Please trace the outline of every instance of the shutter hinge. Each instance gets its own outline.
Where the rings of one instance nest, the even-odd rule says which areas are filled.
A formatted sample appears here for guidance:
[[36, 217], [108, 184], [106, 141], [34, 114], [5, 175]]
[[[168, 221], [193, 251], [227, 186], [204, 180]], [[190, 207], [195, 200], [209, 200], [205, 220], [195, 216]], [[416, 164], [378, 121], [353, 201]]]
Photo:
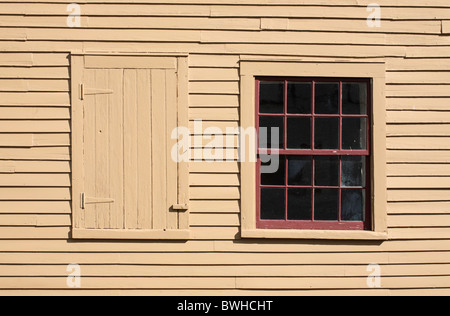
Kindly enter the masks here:
[[80, 93], [80, 100], [84, 100], [86, 95], [96, 95], [109, 94], [113, 94], [114, 92], [113, 90], [109, 89], [100, 89], [90, 88], [86, 88], [84, 84], [80, 84], [80, 89], [79, 87]]
[[81, 208], [84, 209], [85, 209], [87, 204], [105, 204], [114, 203], [115, 201], [114, 199], [108, 198], [90, 198], [85, 196], [85, 193], [82, 193], [81, 196]]
[[186, 204], [176, 204], [172, 206], [172, 210], [175, 212], [185, 212], [189, 210], [189, 206]]

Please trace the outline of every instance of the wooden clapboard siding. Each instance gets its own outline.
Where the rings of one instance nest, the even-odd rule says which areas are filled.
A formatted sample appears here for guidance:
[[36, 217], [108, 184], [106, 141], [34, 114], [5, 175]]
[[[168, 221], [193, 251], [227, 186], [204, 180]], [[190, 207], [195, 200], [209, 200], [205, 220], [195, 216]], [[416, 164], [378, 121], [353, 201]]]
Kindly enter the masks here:
[[57, 79], [70, 79], [69, 73], [69, 69], [66, 67], [12, 67], [8, 67], [2, 66], [0, 69], [0, 78], [5, 79], [46, 79], [50, 78]]
[[[305, 265], [299, 269], [296, 265], [275, 266], [213, 266], [209, 269], [205, 269], [195, 266], [191, 267], [187, 266], [150, 266], [128, 265], [111, 265], [109, 270], [104, 268], [95, 266], [86, 266], [83, 270], [83, 274], [87, 277], [112, 277], [116, 276], [123, 277], [167, 277], [171, 276], [182, 277], [212, 277], [216, 276], [225, 277], [232, 277], [239, 272], [246, 277], [316, 277], [320, 276], [333, 277], [338, 277], [345, 274], [351, 277], [364, 277], [367, 273], [366, 266], [362, 265], [340, 266], [327, 265], [323, 266]], [[43, 265], [36, 265], [31, 268], [23, 267], [17, 267], [13, 265], [4, 265], [2, 271], [0, 271], [0, 276], [6, 276], [11, 275], [14, 270], [16, 275], [22, 277], [44, 277], [48, 276], [62, 278], [67, 274], [65, 265], [51, 265], [51, 271]], [[424, 273], [428, 272], [430, 276], [435, 275], [439, 275], [439, 271], [447, 271], [450, 267], [448, 264], [436, 264], [434, 265], [416, 265], [410, 266], [406, 265], [394, 266], [387, 265], [383, 266], [386, 276], [395, 277], [408, 276], [408, 273], [417, 269]]]
[[[448, 31], [450, 5], [447, 0], [379, 0], [382, 10], [381, 28], [367, 28], [367, 6], [374, 1], [345, 0], [333, 5], [324, 0], [297, 1], [293, 0], [177, 0], [169, 4], [148, 0], [131, 3], [121, 0], [81, 3], [81, 28], [70, 28], [66, 25], [68, 1], [14, 0], [0, 4], [0, 266], [0, 295], [97, 295], [212, 295], [450, 295], [450, 53]], [[207, 157], [190, 165], [190, 221], [191, 239], [185, 243], [160, 240], [148, 243], [131, 241], [94, 241], [74, 242], [71, 238], [72, 217], [71, 102], [71, 74], [70, 51], [189, 54], [188, 118], [192, 141], [200, 138], [199, 147], [193, 146], [192, 152], [206, 148], [211, 139], [201, 140], [203, 133], [211, 136], [214, 126], [224, 132], [231, 126], [235, 141], [240, 120], [240, 59], [328, 61], [377, 61], [386, 63], [387, 175], [389, 241], [383, 241], [240, 240], [240, 168], [236, 146], [231, 147], [231, 162], [213, 161]], [[113, 104], [118, 109], [123, 101], [127, 111], [108, 111], [103, 107], [89, 108], [86, 113], [100, 129], [111, 130], [111, 139], [92, 144], [90, 172], [108, 173], [112, 192], [125, 192], [117, 202], [142, 209], [154, 205], [162, 207], [161, 196], [173, 194], [170, 183], [149, 182], [156, 171], [139, 166], [156, 163], [143, 154], [151, 150], [150, 144], [138, 138], [136, 125], [150, 135], [167, 123], [163, 119], [148, 123], [139, 114], [147, 109], [135, 105], [164, 99], [164, 83], [175, 79], [158, 71], [141, 69], [93, 70], [92, 83], [107, 83], [117, 89], [140, 90]], [[149, 218], [143, 213], [129, 212], [125, 224], [135, 229], [155, 224], [163, 227], [167, 218]], [[80, 263], [82, 271], [82, 289], [75, 291], [66, 287], [67, 264]], [[382, 289], [367, 288], [367, 266], [371, 263], [381, 264]], [[120, 217], [109, 218], [99, 205], [97, 215], [86, 219], [103, 227], [109, 222], [122, 227]], [[155, 139], [156, 146], [166, 146], [168, 139]], [[101, 94], [94, 99], [99, 104], [109, 102]], [[202, 120], [202, 131], [195, 131], [195, 120]], [[127, 153], [122, 161], [110, 159], [123, 153]], [[160, 117], [162, 109], [154, 109], [153, 116]], [[154, 189], [149, 199], [143, 198], [149, 189]], [[149, 81], [155, 81], [151, 90], [146, 90]], [[108, 162], [112, 163], [112, 172], [105, 169]], [[93, 188], [100, 195], [104, 187]], [[106, 158], [98, 156], [103, 152], [109, 152]], [[112, 129], [112, 122], [123, 122]]]
[[[24, 52], [22, 53], [2, 53], [0, 59], [0, 95], [0, 138], [6, 141], [1, 141], [0, 162], [1, 228], [7, 230], [2, 233], [3, 238], [35, 238], [39, 238], [39, 234], [19, 233], [25, 229], [43, 229], [44, 231], [67, 230], [71, 223], [70, 192], [70, 114], [68, 53], [36, 53]], [[19, 234], [14, 233], [12, 229], [17, 229]]]

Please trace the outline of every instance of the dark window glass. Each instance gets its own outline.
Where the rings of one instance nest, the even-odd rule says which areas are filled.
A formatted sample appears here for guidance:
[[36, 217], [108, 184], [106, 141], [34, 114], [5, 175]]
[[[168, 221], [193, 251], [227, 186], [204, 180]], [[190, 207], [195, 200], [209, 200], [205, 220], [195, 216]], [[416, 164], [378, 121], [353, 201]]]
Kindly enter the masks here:
[[339, 220], [339, 189], [315, 189], [315, 203], [314, 216], [315, 220], [322, 221], [335, 221]]
[[352, 150], [360, 150], [367, 149], [367, 118], [342, 118], [342, 145], [343, 149]]
[[343, 110], [343, 114], [360, 114], [362, 115], [367, 114], [367, 83], [343, 83], [342, 92]]
[[339, 83], [316, 83], [315, 88], [315, 114], [339, 114]]
[[[284, 117], [264, 116], [260, 116], [259, 140], [259, 148], [275, 148], [277, 149], [284, 148]], [[279, 144], [278, 145], [272, 141], [277, 139], [275, 132], [278, 132], [278, 140]], [[265, 143], [268, 146], [264, 146]]]
[[343, 189], [342, 192], [342, 221], [364, 221], [364, 217], [365, 209], [364, 205], [365, 197], [365, 193], [364, 195], [365, 190], [359, 189], [360, 190], [352, 189]]
[[[255, 227], [263, 229], [370, 229], [371, 216], [366, 215], [371, 193], [368, 186], [371, 180], [366, 168], [370, 162], [369, 143], [371, 135], [369, 114], [371, 98], [368, 80], [356, 79], [316, 79], [302, 78], [297, 81], [293, 78], [279, 79], [266, 78], [259, 82], [260, 92], [256, 125], [259, 125], [259, 145], [257, 154], [260, 159], [257, 189], [260, 194], [258, 202], [260, 215]], [[280, 149], [279, 155], [273, 151], [268, 153], [265, 149]]]
[[315, 186], [339, 186], [339, 156], [316, 156], [315, 159]]
[[312, 220], [312, 189], [294, 188], [290, 188], [292, 189], [288, 189], [288, 220]]
[[[279, 159], [279, 165], [277, 171], [274, 173], [265, 173], [261, 172], [261, 184], [264, 185], [272, 185], [270, 186], [282, 185], [284, 186], [286, 182], [285, 177], [286, 179], [285, 158], [283, 157], [278, 157]], [[268, 169], [262, 167], [272, 165], [273, 161], [271, 161], [266, 163], [262, 162], [261, 161], [262, 166], [261, 170]]]
[[312, 186], [312, 156], [292, 156], [288, 158], [289, 163], [288, 164], [289, 181], [288, 183], [289, 185], [300, 186]]
[[366, 185], [365, 180], [366, 167], [365, 162], [366, 158], [359, 156], [343, 156], [342, 159], [342, 176], [341, 187], [362, 187]]
[[289, 117], [287, 120], [287, 147], [290, 149], [311, 149], [312, 144], [311, 143], [312, 136], [311, 133], [311, 117]]
[[285, 189], [281, 188], [261, 188], [261, 220], [285, 220]]
[[289, 82], [287, 90], [287, 104], [288, 114], [311, 114], [312, 100], [312, 83], [299, 83]]
[[271, 114], [282, 114], [285, 112], [284, 101], [284, 82], [279, 83], [273, 82], [260, 82], [260, 113]]
[[315, 118], [315, 149], [339, 149], [339, 140], [340, 136], [339, 131], [339, 125], [340, 121], [339, 118], [331, 118]]

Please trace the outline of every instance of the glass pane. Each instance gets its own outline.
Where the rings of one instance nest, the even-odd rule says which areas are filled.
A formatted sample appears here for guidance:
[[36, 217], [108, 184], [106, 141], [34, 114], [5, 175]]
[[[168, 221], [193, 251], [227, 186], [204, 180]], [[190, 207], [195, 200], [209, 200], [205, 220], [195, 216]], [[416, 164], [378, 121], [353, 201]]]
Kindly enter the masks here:
[[315, 88], [315, 114], [339, 114], [339, 83], [316, 83]]
[[343, 149], [352, 150], [363, 150], [367, 149], [367, 118], [343, 118], [342, 135], [342, 145]]
[[312, 102], [312, 83], [288, 83], [287, 99], [288, 111], [289, 114], [311, 114]]
[[315, 202], [314, 219], [320, 221], [335, 221], [339, 220], [339, 189], [315, 189]]
[[315, 186], [339, 186], [339, 156], [316, 156], [315, 159]]
[[342, 156], [342, 172], [341, 187], [365, 187], [366, 183], [365, 177], [366, 171], [366, 158], [359, 156]]
[[[280, 156], [279, 159], [279, 166], [276, 172], [274, 173], [265, 173], [261, 172], [261, 185], [269, 185], [273, 186], [278, 185], [283, 185], [283, 187], [286, 183], [286, 179], [285, 181], [286, 175], [286, 166], [285, 157]], [[270, 166], [272, 163], [272, 161], [266, 162], [266, 163], [262, 161], [261, 164], [263, 166]], [[261, 168], [261, 170], [267, 170], [271, 168], [269, 168]]]
[[285, 220], [285, 189], [275, 188], [261, 188], [261, 220]]
[[339, 149], [339, 118], [315, 118], [315, 149]]
[[284, 83], [282, 82], [279, 83], [275, 82], [260, 82], [260, 113], [278, 114], [282, 114], [285, 112], [284, 101]]
[[347, 190], [342, 190], [342, 212], [341, 216], [343, 221], [364, 221], [365, 207], [365, 190], [345, 189]]
[[[284, 148], [284, 117], [271, 117], [273, 116], [268, 117], [264, 116], [265, 117], [260, 117], [259, 140], [259, 148], [273, 148], [277, 149]], [[278, 137], [276, 137], [276, 133], [278, 133]]]
[[311, 143], [312, 139], [311, 130], [311, 123], [312, 119], [309, 117], [289, 117], [287, 120], [287, 147], [290, 149], [311, 149], [312, 144]]
[[289, 162], [288, 163], [289, 185], [302, 186], [312, 186], [312, 156], [292, 156], [288, 158]]
[[343, 96], [342, 94], [343, 102], [343, 114], [367, 114], [367, 83], [343, 83]]
[[288, 189], [288, 220], [305, 220], [312, 221], [312, 189]]

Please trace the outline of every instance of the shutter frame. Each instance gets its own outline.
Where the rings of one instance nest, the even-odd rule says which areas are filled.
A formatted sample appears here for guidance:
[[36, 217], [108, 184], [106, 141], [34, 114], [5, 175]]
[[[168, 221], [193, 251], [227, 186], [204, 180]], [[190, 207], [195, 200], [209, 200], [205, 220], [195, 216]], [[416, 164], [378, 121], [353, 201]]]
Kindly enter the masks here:
[[[114, 204], [116, 201], [114, 197], [102, 196], [98, 197], [87, 192], [85, 186], [86, 181], [84, 169], [84, 145], [83, 140], [84, 136], [84, 109], [87, 96], [108, 95], [114, 94], [113, 90], [86, 84], [84, 76], [86, 69], [95, 69], [91, 63], [89, 67], [85, 67], [86, 54], [71, 55], [71, 90], [79, 93], [72, 93], [72, 161], [73, 171], [72, 176], [73, 182], [72, 215], [73, 219], [72, 238], [77, 239], [151, 239], [186, 240], [190, 238], [189, 223], [189, 202], [188, 163], [177, 163], [174, 176], [172, 199], [162, 202], [167, 206], [157, 210], [153, 208], [152, 212], [162, 212], [158, 215], [166, 217], [165, 226], [151, 229], [146, 228], [140, 229], [88, 228], [85, 221], [86, 215], [91, 211], [89, 206], [103, 204]], [[171, 89], [175, 91], [173, 108], [177, 114], [172, 120], [176, 127], [181, 126], [188, 126], [188, 99], [187, 56], [170, 56], [174, 61], [176, 68], [169, 67], [163, 69], [165, 76], [170, 77], [175, 87], [166, 86], [167, 92]], [[138, 59], [145, 56], [145, 62], [151, 63], [149, 55], [134, 55], [126, 57], [136, 59], [130, 64], [139, 64]], [[166, 143], [168, 149], [166, 155], [170, 160], [170, 142]], [[113, 61], [115, 55], [111, 54], [108, 60]], [[173, 126], [167, 125], [166, 133]], [[106, 69], [117, 69], [121, 67], [112, 67]], [[167, 135], [169, 141], [171, 135]]]

